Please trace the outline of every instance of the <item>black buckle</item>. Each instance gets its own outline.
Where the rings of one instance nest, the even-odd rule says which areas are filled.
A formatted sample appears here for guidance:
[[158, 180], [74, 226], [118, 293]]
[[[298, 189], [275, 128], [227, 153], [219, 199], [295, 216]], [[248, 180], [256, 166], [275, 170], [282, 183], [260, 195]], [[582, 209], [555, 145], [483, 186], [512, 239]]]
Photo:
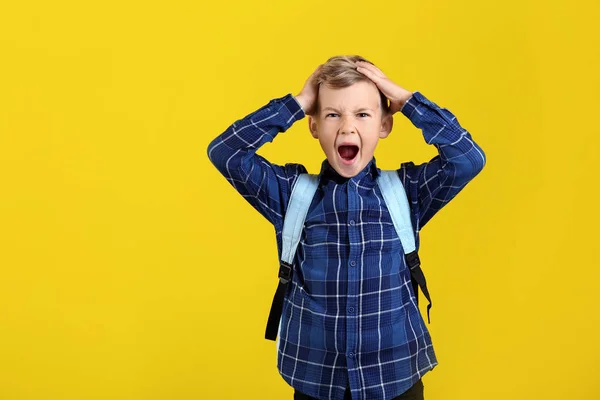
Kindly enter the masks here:
[[286, 284], [291, 280], [292, 272], [292, 265], [284, 261], [281, 261], [280, 265], [279, 274], [280, 281], [282, 284]]
[[413, 252], [406, 254], [405, 256], [407, 264], [410, 270], [412, 270], [420, 266], [420, 260], [417, 251], [413, 251]]

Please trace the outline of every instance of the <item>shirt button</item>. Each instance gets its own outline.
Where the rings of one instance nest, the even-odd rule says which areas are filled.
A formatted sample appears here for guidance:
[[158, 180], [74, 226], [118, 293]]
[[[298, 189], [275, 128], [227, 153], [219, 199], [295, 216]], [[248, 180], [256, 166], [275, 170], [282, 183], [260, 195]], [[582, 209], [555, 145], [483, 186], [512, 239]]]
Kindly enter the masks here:
[[353, 313], [354, 312], [354, 308], [352, 307], [351, 307], [348, 309], [349, 313]]
[[353, 260], [350, 262], [350, 266], [354, 267], [356, 264], [357, 263]]
[[349, 222], [351, 226], [354, 226], [355, 225], [355, 221], [354, 220], [350, 220], [350, 222]]
[[351, 352], [347, 355], [351, 358], [354, 358], [354, 354], [355, 353]]

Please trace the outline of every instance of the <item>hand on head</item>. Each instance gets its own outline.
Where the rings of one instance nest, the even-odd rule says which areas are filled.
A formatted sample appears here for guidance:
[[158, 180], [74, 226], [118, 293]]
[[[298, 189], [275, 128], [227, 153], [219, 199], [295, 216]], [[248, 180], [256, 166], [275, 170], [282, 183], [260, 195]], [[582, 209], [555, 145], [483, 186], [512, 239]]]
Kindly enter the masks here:
[[[394, 114], [400, 110], [405, 102], [412, 96], [413, 93], [403, 88], [392, 81], [376, 66], [366, 61], [356, 61], [355, 63], [357, 72], [361, 73], [374, 83], [390, 102], [390, 114]], [[317, 102], [318, 90], [318, 75], [324, 64], [320, 64], [306, 81], [304, 86], [296, 98], [306, 115], [312, 115], [317, 111], [314, 109]]]
[[315, 107], [318, 94], [318, 87], [317, 80], [319, 72], [323, 66], [321, 63], [317, 68], [311, 75], [307, 80], [304, 86], [301, 91], [296, 97], [296, 99], [299, 103], [304, 111], [306, 115], [311, 115], [315, 113], [314, 107]]
[[387, 97], [390, 102], [390, 113], [393, 114], [400, 110], [405, 102], [411, 97], [412, 93], [409, 91], [401, 87], [392, 81], [376, 66], [370, 63], [362, 61], [356, 61], [357, 71], [363, 74], [376, 84], [380, 91]]

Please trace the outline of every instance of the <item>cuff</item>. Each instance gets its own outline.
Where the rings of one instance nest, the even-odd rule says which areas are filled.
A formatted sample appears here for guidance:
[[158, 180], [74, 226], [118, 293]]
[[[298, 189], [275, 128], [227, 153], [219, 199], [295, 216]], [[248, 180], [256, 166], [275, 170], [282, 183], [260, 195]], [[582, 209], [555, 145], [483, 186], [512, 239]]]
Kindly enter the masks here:
[[437, 105], [428, 99], [419, 91], [415, 91], [408, 101], [406, 101], [400, 110], [405, 116], [410, 118], [419, 103], [427, 105], [433, 107], [437, 107]]
[[291, 93], [281, 98], [282, 104], [282, 111], [289, 113], [285, 117], [286, 121], [290, 122], [290, 124], [301, 119], [305, 117], [304, 111], [299, 103]]

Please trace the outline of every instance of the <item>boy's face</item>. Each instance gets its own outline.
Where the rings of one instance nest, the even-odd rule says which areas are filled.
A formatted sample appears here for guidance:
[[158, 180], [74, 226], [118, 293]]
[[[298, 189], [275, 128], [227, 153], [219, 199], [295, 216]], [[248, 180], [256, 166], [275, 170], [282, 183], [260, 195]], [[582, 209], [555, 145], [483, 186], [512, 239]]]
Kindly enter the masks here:
[[371, 161], [379, 139], [387, 137], [391, 130], [393, 121], [390, 114], [382, 115], [382, 109], [379, 91], [374, 83], [370, 81], [362, 81], [345, 88], [335, 89], [322, 84], [319, 89], [318, 98], [318, 109], [314, 116], [309, 116], [309, 126], [312, 136], [318, 140], [325, 153], [329, 163], [341, 176], [350, 178], [356, 175]]

